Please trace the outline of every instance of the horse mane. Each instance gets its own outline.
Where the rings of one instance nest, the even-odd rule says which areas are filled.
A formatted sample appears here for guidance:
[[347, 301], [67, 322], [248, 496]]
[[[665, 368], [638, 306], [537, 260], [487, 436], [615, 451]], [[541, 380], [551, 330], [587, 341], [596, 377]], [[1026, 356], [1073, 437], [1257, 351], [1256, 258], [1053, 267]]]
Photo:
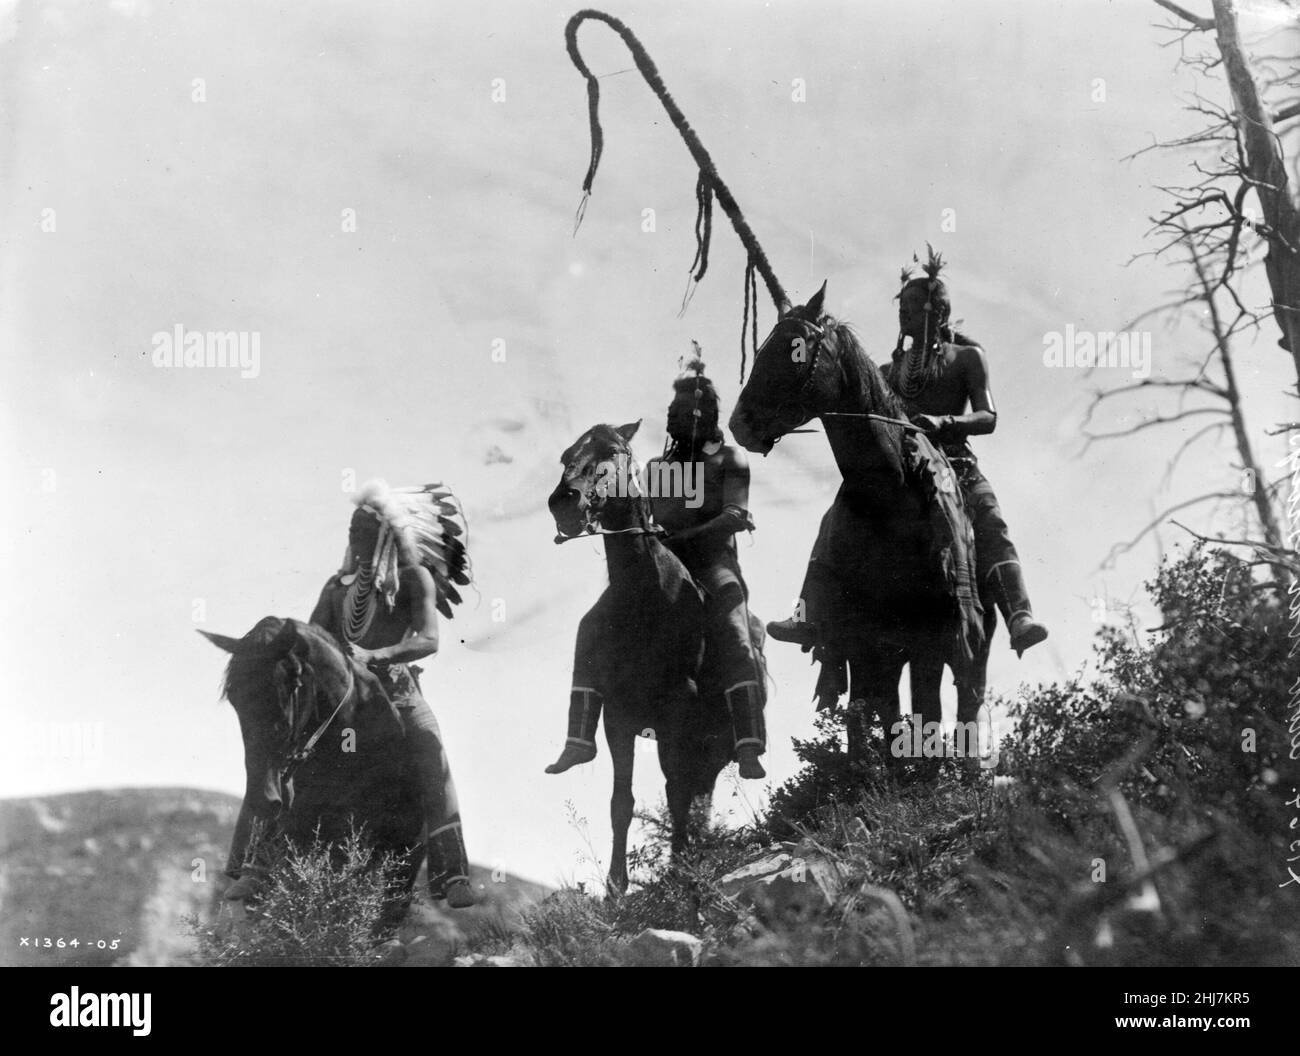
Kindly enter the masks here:
[[232, 653], [224, 671], [222, 681], [222, 697], [232, 703], [236, 697], [258, 688], [264, 662], [273, 642], [288, 622], [280, 617], [268, 616], [261, 619], [241, 640], [241, 646], [250, 646], [257, 652], [240, 655]]
[[851, 362], [867, 403], [878, 413], [891, 417], [906, 420], [908, 416], [901, 400], [886, 380], [882, 371], [868, 355], [850, 324], [827, 315], [819, 323], [833, 335], [843, 361]]
[[[331, 634], [319, 626], [301, 621], [268, 616], [258, 622], [242, 640], [245, 650], [242, 655], [232, 655], [226, 667], [222, 683], [222, 696], [233, 704], [237, 700], [260, 699], [270, 692], [274, 684], [271, 674], [275, 664], [289, 658], [287, 653], [279, 655], [273, 647], [276, 640], [286, 627], [293, 623], [301, 635], [317, 638], [322, 644], [338, 651], [338, 646]], [[298, 676], [310, 682], [314, 673], [311, 662], [304, 660]], [[317, 708], [314, 699], [310, 708]]]

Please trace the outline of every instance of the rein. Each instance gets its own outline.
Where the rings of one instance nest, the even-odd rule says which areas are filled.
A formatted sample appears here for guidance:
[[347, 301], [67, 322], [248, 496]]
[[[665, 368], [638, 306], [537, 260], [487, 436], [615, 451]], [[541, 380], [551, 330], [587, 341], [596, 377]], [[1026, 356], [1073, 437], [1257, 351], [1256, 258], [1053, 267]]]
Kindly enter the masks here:
[[[349, 684], [348, 688], [331, 714], [320, 724], [302, 747], [288, 756], [281, 770], [282, 777], [287, 778], [291, 776], [295, 769], [309, 758], [326, 730], [354, 696], [356, 691], [356, 679], [349, 666], [348, 673]], [[301, 689], [301, 683], [293, 689], [293, 699], [296, 710], [298, 696]]]
[[[661, 536], [666, 534], [663, 528], [653, 523], [653, 513], [647, 503], [644, 514], [649, 523], [645, 525], [636, 525], [621, 529], [606, 529], [599, 523], [600, 511], [594, 500], [599, 491], [593, 482], [592, 487], [585, 487], [581, 493], [587, 503], [583, 513], [583, 522], [582, 531], [576, 534], [568, 534], [558, 531], [553, 542], [558, 544], [576, 539], [602, 535], [652, 535]], [[620, 452], [620, 456], [626, 459], [628, 464], [624, 468], [628, 476], [634, 479], [640, 470], [630, 451]], [[645, 502], [644, 497], [639, 497], [638, 501]]]
[[587, 524], [581, 534], [570, 535], [561, 533], [557, 533], [554, 540], [555, 544], [596, 536], [606, 536], [628, 534], [635, 534], [661, 536], [665, 534], [664, 529], [653, 523], [649, 527], [635, 526], [623, 529], [605, 529], [593, 521]]
[[905, 420], [872, 413], [824, 412], [818, 417], [830, 417], [866, 419], [896, 426], [913, 432], [922, 433], [926, 432], [923, 428]]
[[[808, 356], [807, 366], [791, 398], [784, 401], [777, 407], [776, 418], [788, 407], [795, 406], [802, 412], [802, 400], [815, 381], [826, 334], [825, 327], [805, 319], [793, 319], [791, 323], [809, 328], [809, 332], [802, 335]], [[925, 429], [906, 420], [873, 413], [849, 412], [827, 412], [814, 416], [820, 418], [838, 418], [868, 420], [898, 427], [907, 431], [924, 434]], [[817, 432], [809, 429], [793, 429], [784, 434]], [[780, 442], [778, 437], [773, 443]]]

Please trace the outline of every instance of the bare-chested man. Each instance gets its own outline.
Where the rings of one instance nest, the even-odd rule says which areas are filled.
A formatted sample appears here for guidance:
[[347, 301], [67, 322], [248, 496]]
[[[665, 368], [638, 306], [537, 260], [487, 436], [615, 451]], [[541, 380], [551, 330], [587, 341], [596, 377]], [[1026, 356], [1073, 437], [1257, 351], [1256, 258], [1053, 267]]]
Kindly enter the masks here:
[[[674, 383], [675, 394], [666, 416], [670, 445], [664, 456], [649, 461], [646, 474], [655, 521], [669, 533], [664, 541], [706, 592], [706, 629], [709, 663], [716, 665], [732, 719], [737, 760], [742, 778], [766, 777], [758, 757], [765, 751], [764, 687], [753, 635], [762, 629], [751, 627], [747, 591], [736, 555], [735, 533], [754, 528], [748, 510], [749, 467], [744, 451], [724, 443], [717, 392], [697, 358]], [[596, 756], [595, 738], [602, 702], [589, 687], [593, 681], [587, 669], [595, 627], [579, 626], [566, 746], [558, 760], [546, 768], [546, 773], [561, 773]]]
[[[993, 489], [979, 469], [967, 437], [993, 433], [998, 418], [990, 387], [988, 361], [981, 346], [950, 328], [951, 303], [946, 286], [939, 277], [943, 260], [931, 250], [923, 276], [912, 279], [906, 270], [898, 297], [900, 334], [886, 378], [903, 401], [913, 422], [920, 427], [943, 449], [959, 479], [975, 533], [977, 573], [982, 596], [994, 598], [1008, 629], [1011, 647], [1019, 653], [1047, 638], [1047, 629], [1033, 618], [1017, 551], [1011, 541]], [[808, 645], [818, 641], [817, 620], [826, 618], [823, 597], [832, 572], [811, 560], [801, 599], [804, 605], [803, 616], [767, 625], [772, 638]]]

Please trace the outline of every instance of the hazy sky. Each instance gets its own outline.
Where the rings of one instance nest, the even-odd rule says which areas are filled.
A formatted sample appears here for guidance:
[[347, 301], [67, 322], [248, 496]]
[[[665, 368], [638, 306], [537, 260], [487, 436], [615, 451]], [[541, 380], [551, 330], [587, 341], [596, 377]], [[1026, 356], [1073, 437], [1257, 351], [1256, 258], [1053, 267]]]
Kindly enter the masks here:
[[[581, 45], [602, 80], [606, 152], [581, 232], [571, 233], [588, 151], [585, 86], [564, 53], [563, 28], [576, 3], [296, 3], [118, 0], [112, 3], [0, 2], [0, 330], [6, 458], [3, 796], [115, 785], [188, 785], [242, 791], [242, 751], [234, 714], [217, 696], [224, 659], [194, 628], [240, 635], [267, 613], [305, 617], [345, 547], [350, 481], [448, 482], [466, 501], [479, 594], [443, 630], [445, 647], [423, 676], [459, 782], [471, 858], [544, 881], [593, 876], [585, 841], [607, 855], [609, 756], [557, 778], [541, 772], [562, 746], [573, 632], [605, 581], [599, 544], [556, 546], [544, 500], [558, 477], [558, 453], [591, 424], [645, 418], [638, 453], [656, 454], [677, 360], [700, 340], [729, 414], [737, 389], [743, 254], [718, 210], [709, 273], [685, 316], [676, 315], [693, 249], [694, 165], [612, 33], [589, 23]], [[1113, 330], [1181, 281], [1178, 271], [1134, 256], [1164, 184], [1184, 176], [1188, 158], [1119, 159], [1151, 141], [1189, 128], [1179, 102], [1195, 84], [1155, 26], [1168, 18], [1150, 2], [894, 3], [617, 3], [610, 8], [636, 30], [737, 196], [791, 295], [800, 300], [829, 278], [828, 308], [853, 322], [877, 359], [893, 346], [898, 268], [930, 239], [950, 260], [955, 313], [986, 346], [1000, 412], [997, 434], [974, 441], [1011, 525], [1049, 641], [1017, 662], [1000, 630], [989, 680], [996, 692], [1077, 672], [1091, 656], [1094, 595], [1134, 600], [1155, 559], [1154, 541], [1103, 573], [1098, 563], [1161, 504], [1233, 482], [1230, 450], [1207, 442], [1161, 492], [1168, 457], [1186, 433], [1153, 434], [1077, 454], [1090, 385], [1121, 383], [1128, 372], [1045, 368], [1043, 336], [1066, 329]], [[754, 462], [751, 507], [759, 531], [739, 543], [755, 610], [767, 620], [788, 614], [818, 522], [839, 481], [822, 436], [798, 436]], [[795, 769], [788, 738], [810, 732], [813, 672], [797, 649], [773, 643], [768, 772], [779, 781]], [[152, 335], [179, 327], [258, 334], [259, 371], [156, 368]], [[1241, 370], [1263, 459], [1282, 456], [1262, 430], [1283, 417], [1288, 364], [1269, 336], [1242, 354]], [[1192, 326], [1152, 332], [1152, 376], [1174, 377], [1205, 341]], [[58, 722], [103, 723], [97, 758], [71, 758], [48, 741]], [[723, 778], [716, 805], [743, 817], [762, 800], [761, 787]], [[662, 795], [651, 743], [639, 748], [638, 802]]]

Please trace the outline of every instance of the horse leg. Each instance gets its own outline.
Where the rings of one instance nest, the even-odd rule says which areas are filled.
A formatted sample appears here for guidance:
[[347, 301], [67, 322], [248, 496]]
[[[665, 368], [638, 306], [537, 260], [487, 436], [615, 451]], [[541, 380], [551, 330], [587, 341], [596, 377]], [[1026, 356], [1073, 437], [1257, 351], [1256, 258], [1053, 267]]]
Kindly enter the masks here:
[[611, 822], [613, 837], [607, 888], [610, 894], [622, 894], [627, 890], [628, 882], [626, 854], [629, 828], [633, 818], [634, 800], [632, 785], [636, 733], [614, 716], [615, 709], [607, 708], [605, 718], [606, 739], [610, 751], [614, 774], [613, 792], [611, 799]]
[[660, 742], [660, 758], [666, 781], [666, 798], [672, 826], [671, 843], [671, 856], [676, 860], [686, 848], [688, 842], [690, 813], [693, 796], [693, 784], [689, 770], [690, 761], [685, 758], [680, 733], [675, 733], [665, 742]]
[[[865, 762], [866, 744], [868, 731], [865, 716], [865, 701], [856, 700], [850, 693], [850, 698], [846, 706], [846, 718], [847, 750], [850, 766], [857, 766]], [[850, 681], [853, 682], [852, 663], [850, 663]]]
[[[850, 765], [865, 763], [870, 746], [870, 736], [873, 720], [878, 717], [883, 726], [887, 742], [892, 736], [900, 715], [898, 684], [906, 658], [901, 650], [872, 647], [850, 662], [849, 753]], [[884, 755], [888, 765], [892, 765], [892, 753], [885, 750]]]
[[984, 612], [984, 643], [973, 659], [969, 669], [955, 679], [957, 694], [957, 713], [954, 740], [958, 756], [969, 760], [968, 770], [977, 771], [987, 752], [991, 766], [992, 758], [992, 743], [983, 743], [992, 737], [991, 723], [987, 729], [981, 729], [981, 719], [985, 717], [984, 702], [987, 666], [993, 635], [997, 625], [996, 610], [990, 605]]
[[[937, 776], [941, 757], [934, 754], [933, 745], [941, 743], [942, 719], [941, 689], [944, 661], [942, 653], [930, 642], [915, 650], [910, 661], [910, 679], [913, 728], [907, 731], [912, 756], [916, 757], [917, 772], [927, 780]], [[919, 738], [921, 752], [915, 750]]]

